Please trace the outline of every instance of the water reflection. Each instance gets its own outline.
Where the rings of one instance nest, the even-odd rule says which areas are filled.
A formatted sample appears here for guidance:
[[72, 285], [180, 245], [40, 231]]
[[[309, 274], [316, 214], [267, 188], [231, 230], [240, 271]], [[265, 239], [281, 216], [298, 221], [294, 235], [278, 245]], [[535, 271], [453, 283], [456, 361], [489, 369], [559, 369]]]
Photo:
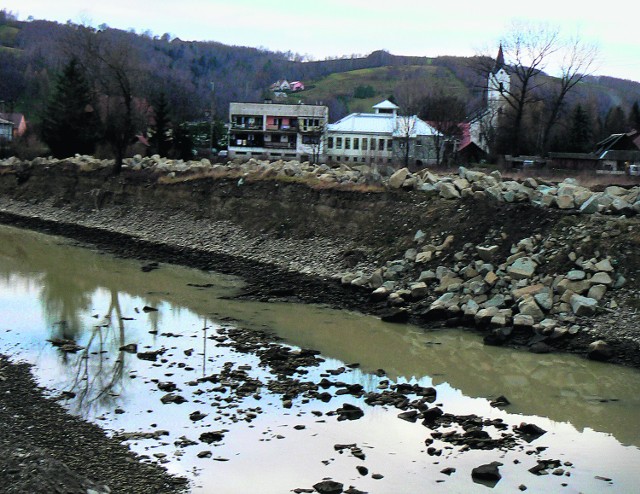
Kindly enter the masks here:
[[[175, 318], [185, 309], [201, 315], [195, 333], [203, 348], [195, 341], [204, 376], [210, 356], [206, 345], [209, 328], [225, 317], [231, 317], [250, 327], [271, 329], [294, 345], [315, 349], [344, 362], [359, 362], [363, 371], [355, 374], [368, 389], [376, 383], [369, 372], [382, 368], [394, 380], [419, 380], [461, 392], [464, 396], [485, 398], [506, 395], [512, 403], [508, 412], [548, 417], [557, 422], [569, 423], [579, 430], [593, 430], [612, 434], [623, 444], [640, 445], [640, 398], [636, 392], [640, 384], [639, 372], [561, 355], [537, 355], [484, 346], [477, 337], [461, 331], [426, 332], [417, 328], [386, 324], [374, 318], [315, 307], [230, 301], [219, 298], [241, 287], [241, 282], [233, 277], [214, 277], [210, 273], [166, 267], [146, 273], [141, 271], [139, 262], [119, 259], [88, 250], [73, 248], [55, 238], [0, 226], [0, 300], [3, 292], [17, 291], [20, 285], [36, 288], [46, 322], [45, 335], [30, 330], [23, 335], [37, 348], [44, 348], [46, 338], [61, 338], [75, 341], [84, 347], [76, 358], [58, 352], [58, 357], [67, 368], [64, 389], [77, 394], [76, 406], [83, 415], [95, 415], [102, 409], [115, 407], [135, 371], [130, 354], [119, 348], [141, 340], [139, 334], [157, 335], [163, 331], [184, 334], [187, 330]], [[4, 328], [29, 323], [29, 318], [15, 307], [4, 309]], [[458, 394], [451, 393], [449, 405], [455, 407]], [[144, 306], [163, 309], [145, 313]]]

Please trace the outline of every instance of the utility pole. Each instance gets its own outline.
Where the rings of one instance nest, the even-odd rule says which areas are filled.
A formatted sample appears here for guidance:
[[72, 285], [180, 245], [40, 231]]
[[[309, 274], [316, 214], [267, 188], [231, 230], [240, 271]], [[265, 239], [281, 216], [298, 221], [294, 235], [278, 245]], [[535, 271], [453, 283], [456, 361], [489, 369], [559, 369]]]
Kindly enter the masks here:
[[210, 121], [210, 141], [209, 152], [213, 154], [213, 137], [214, 133], [215, 103], [215, 82], [211, 81], [210, 83], [211, 89], [211, 98]]

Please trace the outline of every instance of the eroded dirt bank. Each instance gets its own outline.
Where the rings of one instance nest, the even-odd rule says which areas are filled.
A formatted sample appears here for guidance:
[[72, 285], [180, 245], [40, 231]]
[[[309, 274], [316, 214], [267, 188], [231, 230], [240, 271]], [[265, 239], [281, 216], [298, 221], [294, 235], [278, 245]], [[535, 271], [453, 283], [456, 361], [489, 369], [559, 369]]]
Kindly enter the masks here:
[[[607, 349], [595, 357], [627, 365], [640, 367], [640, 338], [637, 288], [639, 225], [635, 216], [586, 214], [523, 203], [504, 203], [487, 196], [449, 200], [419, 191], [376, 187], [347, 190], [329, 187], [314, 188], [297, 181], [279, 179], [243, 180], [236, 175], [202, 176], [168, 174], [147, 169], [127, 171], [115, 178], [108, 168], [87, 169], [65, 162], [50, 166], [6, 167], [0, 177], [0, 220], [5, 223], [62, 234], [126, 256], [183, 264], [242, 276], [249, 284], [245, 295], [261, 299], [286, 298], [323, 303], [406, 320], [428, 327], [468, 326], [487, 335], [487, 343], [517, 345], [539, 352], [562, 350], [587, 355], [591, 343], [602, 339]], [[423, 274], [446, 271], [463, 277], [469, 253], [480, 246], [491, 246], [493, 259], [507, 259], [534, 251], [537, 270], [534, 280], [526, 279], [513, 286], [527, 290], [534, 282], [568, 277], [567, 283], [580, 283], [575, 262], [611, 261], [615, 276], [594, 313], [556, 314], [557, 308], [544, 309], [546, 325], [514, 325], [509, 317], [502, 324], [493, 311], [482, 319], [459, 309], [434, 310], [434, 302], [449, 292], [466, 289]], [[360, 285], [351, 281], [361, 273], [375, 273], [379, 269], [396, 287], [396, 296], [373, 298], [371, 283]], [[524, 315], [520, 300], [508, 294], [500, 301], [503, 313], [517, 307]], [[415, 255], [425, 243], [435, 247], [434, 255], [417, 262]], [[406, 287], [425, 278], [427, 289], [418, 296]], [[494, 288], [476, 300], [491, 304], [500, 293]], [[550, 303], [570, 305], [556, 293]]]

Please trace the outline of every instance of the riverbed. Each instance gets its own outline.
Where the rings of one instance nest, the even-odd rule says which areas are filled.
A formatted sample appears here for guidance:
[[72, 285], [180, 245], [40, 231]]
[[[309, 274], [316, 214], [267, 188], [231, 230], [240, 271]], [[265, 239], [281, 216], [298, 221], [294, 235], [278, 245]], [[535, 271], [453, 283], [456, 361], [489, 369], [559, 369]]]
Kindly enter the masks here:
[[[31, 363], [37, 380], [75, 414], [98, 423], [110, 433], [124, 437], [133, 450], [191, 480], [193, 492], [276, 493], [309, 488], [327, 478], [370, 493], [427, 492], [477, 492], [488, 488], [471, 477], [473, 467], [499, 461], [501, 478], [492, 488], [511, 492], [526, 486], [530, 492], [633, 492], [640, 463], [640, 372], [565, 355], [540, 355], [483, 345], [480, 338], [462, 330], [426, 331], [416, 327], [384, 323], [373, 317], [318, 306], [233, 300], [244, 284], [239, 278], [181, 267], [120, 258], [78, 246], [62, 238], [0, 226], [0, 353]], [[523, 422], [535, 424], [547, 432], [529, 442], [521, 440], [508, 449], [472, 449], [457, 447], [433, 437], [433, 429], [397, 417], [403, 411], [391, 406], [367, 406], [365, 393], [380, 392], [402, 382], [436, 389], [436, 405], [449, 415], [476, 415], [485, 420], [499, 419], [510, 428]], [[253, 334], [261, 334], [261, 344], [277, 336], [288, 350], [313, 349], [321, 353], [292, 377], [301, 382], [330, 382], [328, 402], [309, 395], [283, 396], [276, 385], [281, 379], [246, 341]], [[365, 414], [356, 420], [340, 420], [335, 411], [346, 403], [359, 407]], [[528, 470], [548, 460], [558, 461], [537, 475]], [[51, 342], [75, 342], [76, 351], [65, 351]], [[339, 392], [356, 383], [362, 387], [362, 394]], [[512, 404], [495, 407], [489, 403], [502, 395]], [[161, 401], [169, 394], [182, 397], [183, 403]], [[237, 392], [248, 383], [255, 385], [250, 393]], [[491, 435], [498, 438], [502, 431], [488, 427]], [[439, 432], [455, 430], [456, 424]]]

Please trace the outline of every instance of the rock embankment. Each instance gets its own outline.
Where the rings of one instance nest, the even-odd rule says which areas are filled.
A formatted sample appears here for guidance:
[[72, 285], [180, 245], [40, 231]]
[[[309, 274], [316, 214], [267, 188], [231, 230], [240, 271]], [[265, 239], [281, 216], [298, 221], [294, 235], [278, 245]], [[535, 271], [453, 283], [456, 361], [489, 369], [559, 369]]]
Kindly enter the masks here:
[[[211, 164], [206, 160], [185, 163], [153, 157], [128, 159], [124, 174], [116, 179], [108, 174], [110, 163], [82, 156], [66, 161], [0, 162], [0, 208], [6, 212], [107, 230], [150, 242], [249, 260], [293, 272], [336, 281], [352, 293], [369, 296], [365, 308], [390, 320], [415, 322], [424, 325], [465, 325], [483, 331], [487, 344], [520, 344], [537, 353], [558, 349], [579, 352], [594, 358], [638, 366], [640, 342], [636, 311], [640, 303], [636, 290], [638, 268], [640, 187], [609, 186], [597, 191], [580, 185], [572, 178], [553, 184], [529, 178], [520, 181], [504, 180], [499, 172], [486, 173], [460, 168], [456, 174], [440, 176], [429, 171], [387, 170], [364, 165], [331, 167], [294, 162], [267, 162], [254, 160], [244, 163]], [[253, 293], [270, 292], [263, 286]], [[322, 292], [313, 300], [322, 302]]]

